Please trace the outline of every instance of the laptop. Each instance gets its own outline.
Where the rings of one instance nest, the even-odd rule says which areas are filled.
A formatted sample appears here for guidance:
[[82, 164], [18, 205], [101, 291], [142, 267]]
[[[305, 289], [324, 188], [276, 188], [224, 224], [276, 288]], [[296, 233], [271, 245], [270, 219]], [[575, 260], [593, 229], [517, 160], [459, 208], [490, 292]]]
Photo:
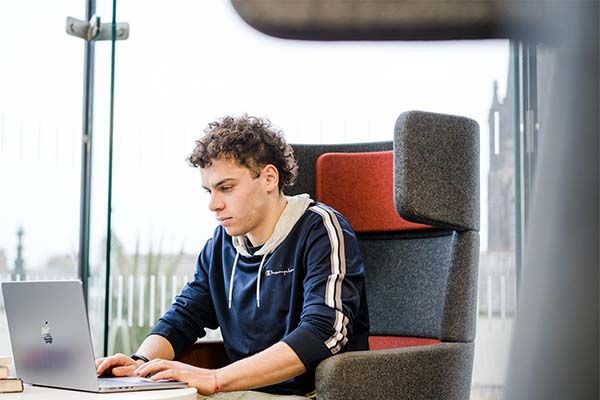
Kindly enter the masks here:
[[94, 392], [110, 392], [182, 388], [187, 386], [184, 382], [170, 381], [152, 381], [147, 378], [128, 377], [100, 378], [96, 375], [95, 361], [88, 320], [84, 300], [81, 281], [29, 281], [27, 282], [3, 282], [1, 286], [6, 312], [16, 374], [24, 381], [34, 385]]

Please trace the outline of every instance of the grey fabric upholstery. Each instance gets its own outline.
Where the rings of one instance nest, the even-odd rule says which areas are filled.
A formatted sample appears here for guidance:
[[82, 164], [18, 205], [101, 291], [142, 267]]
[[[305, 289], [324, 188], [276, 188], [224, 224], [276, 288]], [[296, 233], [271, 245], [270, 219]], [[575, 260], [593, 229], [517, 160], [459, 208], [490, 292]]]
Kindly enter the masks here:
[[394, 179], [396, 203], [398, 211], [403, 218], [411, 221], [459, 230], [479, 230], [479, 128], [476, 121], [462, 117], [418, 111], [410, 111], [400, 115], [395, 125]]
[[378, 400], [403, 399], [434, 399], [463, 400], [469, 398], [471, 371], [469, 367], [473, 363], [474, 343], [443, 343], [435, 345], [403, 348], [399, 349], [343, 353], [327, 359], [320, 363], [316, 371], [316, 385], [318, 400], [338, 400], [361, 399]]
[[371, 333], [375, 335], [393, 335], [435, 338], [445, 341], [473, 341], [475, 334], [475, 319], [476, 289], [479, 242], [477, 233], [470, 232], [460, 233], [449, 231], [424, 232], [381, 236], [372, 235], [361, 237], [359, 241], [366, 268], [367, 295], [371, 328]]
[[377, 335], [422, 337], [440, 339], [442, 344], [397, 349], [338, 354], [323, 361], [315, 372], [318, 399], [351, 399], [355, 398], [382, 399], [468, 399], [471, 379], [476, 311], [476, 293], [479, 249], [479, 148], [477, 124], [470, 119], [446, 115], [420, 112], [407, 112], [398, 117], [393, 145], [389, 142], [342, 145], [293, 145], [300, 166], [298, 183], [287, 192], [291, 194], [306, 192], [314, 196], [315, 178], [315, 162], [319, 155], [330, 152], [361, 152], [394, 150], [394, 199], [400, 215], [407, 220], [432, 225], [435, 229], [392, 233], [359, 233], [358, 237], [366, 269], [367, 300], [372, 334]]
[[423, 235], [407, 235], [389, 236], [385, 239], [373, 238], [364, 238], [359, 242], [366, 267], [367, 293], [371, 334], [378, 335], [391, 335], [441, 338], [441, 324], [444, 306], [444, 297], [438, 294], [446, 291], [452, 253], [453, 234], [447, 230], [429, 235], [424, 240]]

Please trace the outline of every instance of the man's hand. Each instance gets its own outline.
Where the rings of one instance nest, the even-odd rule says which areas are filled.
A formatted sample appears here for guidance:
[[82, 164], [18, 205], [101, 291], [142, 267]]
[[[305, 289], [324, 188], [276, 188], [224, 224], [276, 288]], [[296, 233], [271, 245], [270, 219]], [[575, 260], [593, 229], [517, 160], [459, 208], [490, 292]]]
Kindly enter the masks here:
[[120, 353], [114, 355], [109, 357], [101, 357], [96, 360], [96, 365], [97, 375], [100, 376], [106, 374], [111, 374], [116, 377], [129, 376], [135, 376], [134, 372], [138, 367], [144, 363], [144, 362], [140, 360], [136, 361], [125, 355]]
[[194, 367], [184, 363], [159, 359], [155, 359], [141, 365], [134, 371], [135, 375], [145, 377], [150, 375], [152, 380], [168, 379], [186, 382], [189, 386], [196, 387], [199, 393], [203, 395], [212, 395], [217, 391], [218, 385], [216, 371], [212, 370]]

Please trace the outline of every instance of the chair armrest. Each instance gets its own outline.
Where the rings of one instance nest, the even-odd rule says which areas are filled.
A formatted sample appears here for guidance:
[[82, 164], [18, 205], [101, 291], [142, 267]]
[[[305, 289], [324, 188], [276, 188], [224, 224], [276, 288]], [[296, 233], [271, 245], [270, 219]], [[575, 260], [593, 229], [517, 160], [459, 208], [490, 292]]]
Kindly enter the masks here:
[[433, 345], [384, 350], [348, 352], [327, 358], [317, 366], [315, 380], [318, 400], [344, 400], [354, 398], [383, 399], [412, 399], [465, 400], [469, 398], [473, 360], [474, 344], [470, 343], [444, 343]]
[[175, 360], [201, 368], [216, 369], [225, 366], [231, 363], [231, 362], [225, 350], [223, 341], [217, 340], [206, 340], [202, 341], [198, 341], [189, 347], [179, 356]]

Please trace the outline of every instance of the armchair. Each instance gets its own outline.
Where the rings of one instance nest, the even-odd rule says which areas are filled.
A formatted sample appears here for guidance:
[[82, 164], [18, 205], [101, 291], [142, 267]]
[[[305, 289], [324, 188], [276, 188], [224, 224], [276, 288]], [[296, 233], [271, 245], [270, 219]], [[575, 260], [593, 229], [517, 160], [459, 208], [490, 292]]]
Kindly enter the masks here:
[[[413, 111], [401, 114], [396, 123], [394, 142], [293, 146], [300, 168], [299, 179], [289, 194], [305, 193], [332, 206], [348, 218], [357, 233], [366, 268], [367, 299], [371, 326], [370, 350], [337, 354], [321, 362], [316, 371], [317, 397], [324, 400], [369, 399], [465, 399], [469, 397], [474, 347], [479, 236], [479, 132], [477, 123], [470, 119], [446, 115]], [[206, 367], [218, 367], [227, 361], [222, 345], [211, 343], [212, 359], [205, 357], [206, 347], [199, 342], [179, 359]]]
[[[474, 347], [479, 236], [479, 133], [477, 123], [467, 118], [421, 112], [406, 112], [396, 122], [394, 142], [345, 145], [296, 145], [295, 150], [302, 173], [295, 192], [307, 192], [338, 210], [349, 219], [357, 233], [366, 268], [367, 299], [371, 324], [370, 351], [343, 353], [324, 360], [315, 371], [318, 399], [465, 399], [469, 397]], [[313, 186], [307, 177], [316, 177]]]

